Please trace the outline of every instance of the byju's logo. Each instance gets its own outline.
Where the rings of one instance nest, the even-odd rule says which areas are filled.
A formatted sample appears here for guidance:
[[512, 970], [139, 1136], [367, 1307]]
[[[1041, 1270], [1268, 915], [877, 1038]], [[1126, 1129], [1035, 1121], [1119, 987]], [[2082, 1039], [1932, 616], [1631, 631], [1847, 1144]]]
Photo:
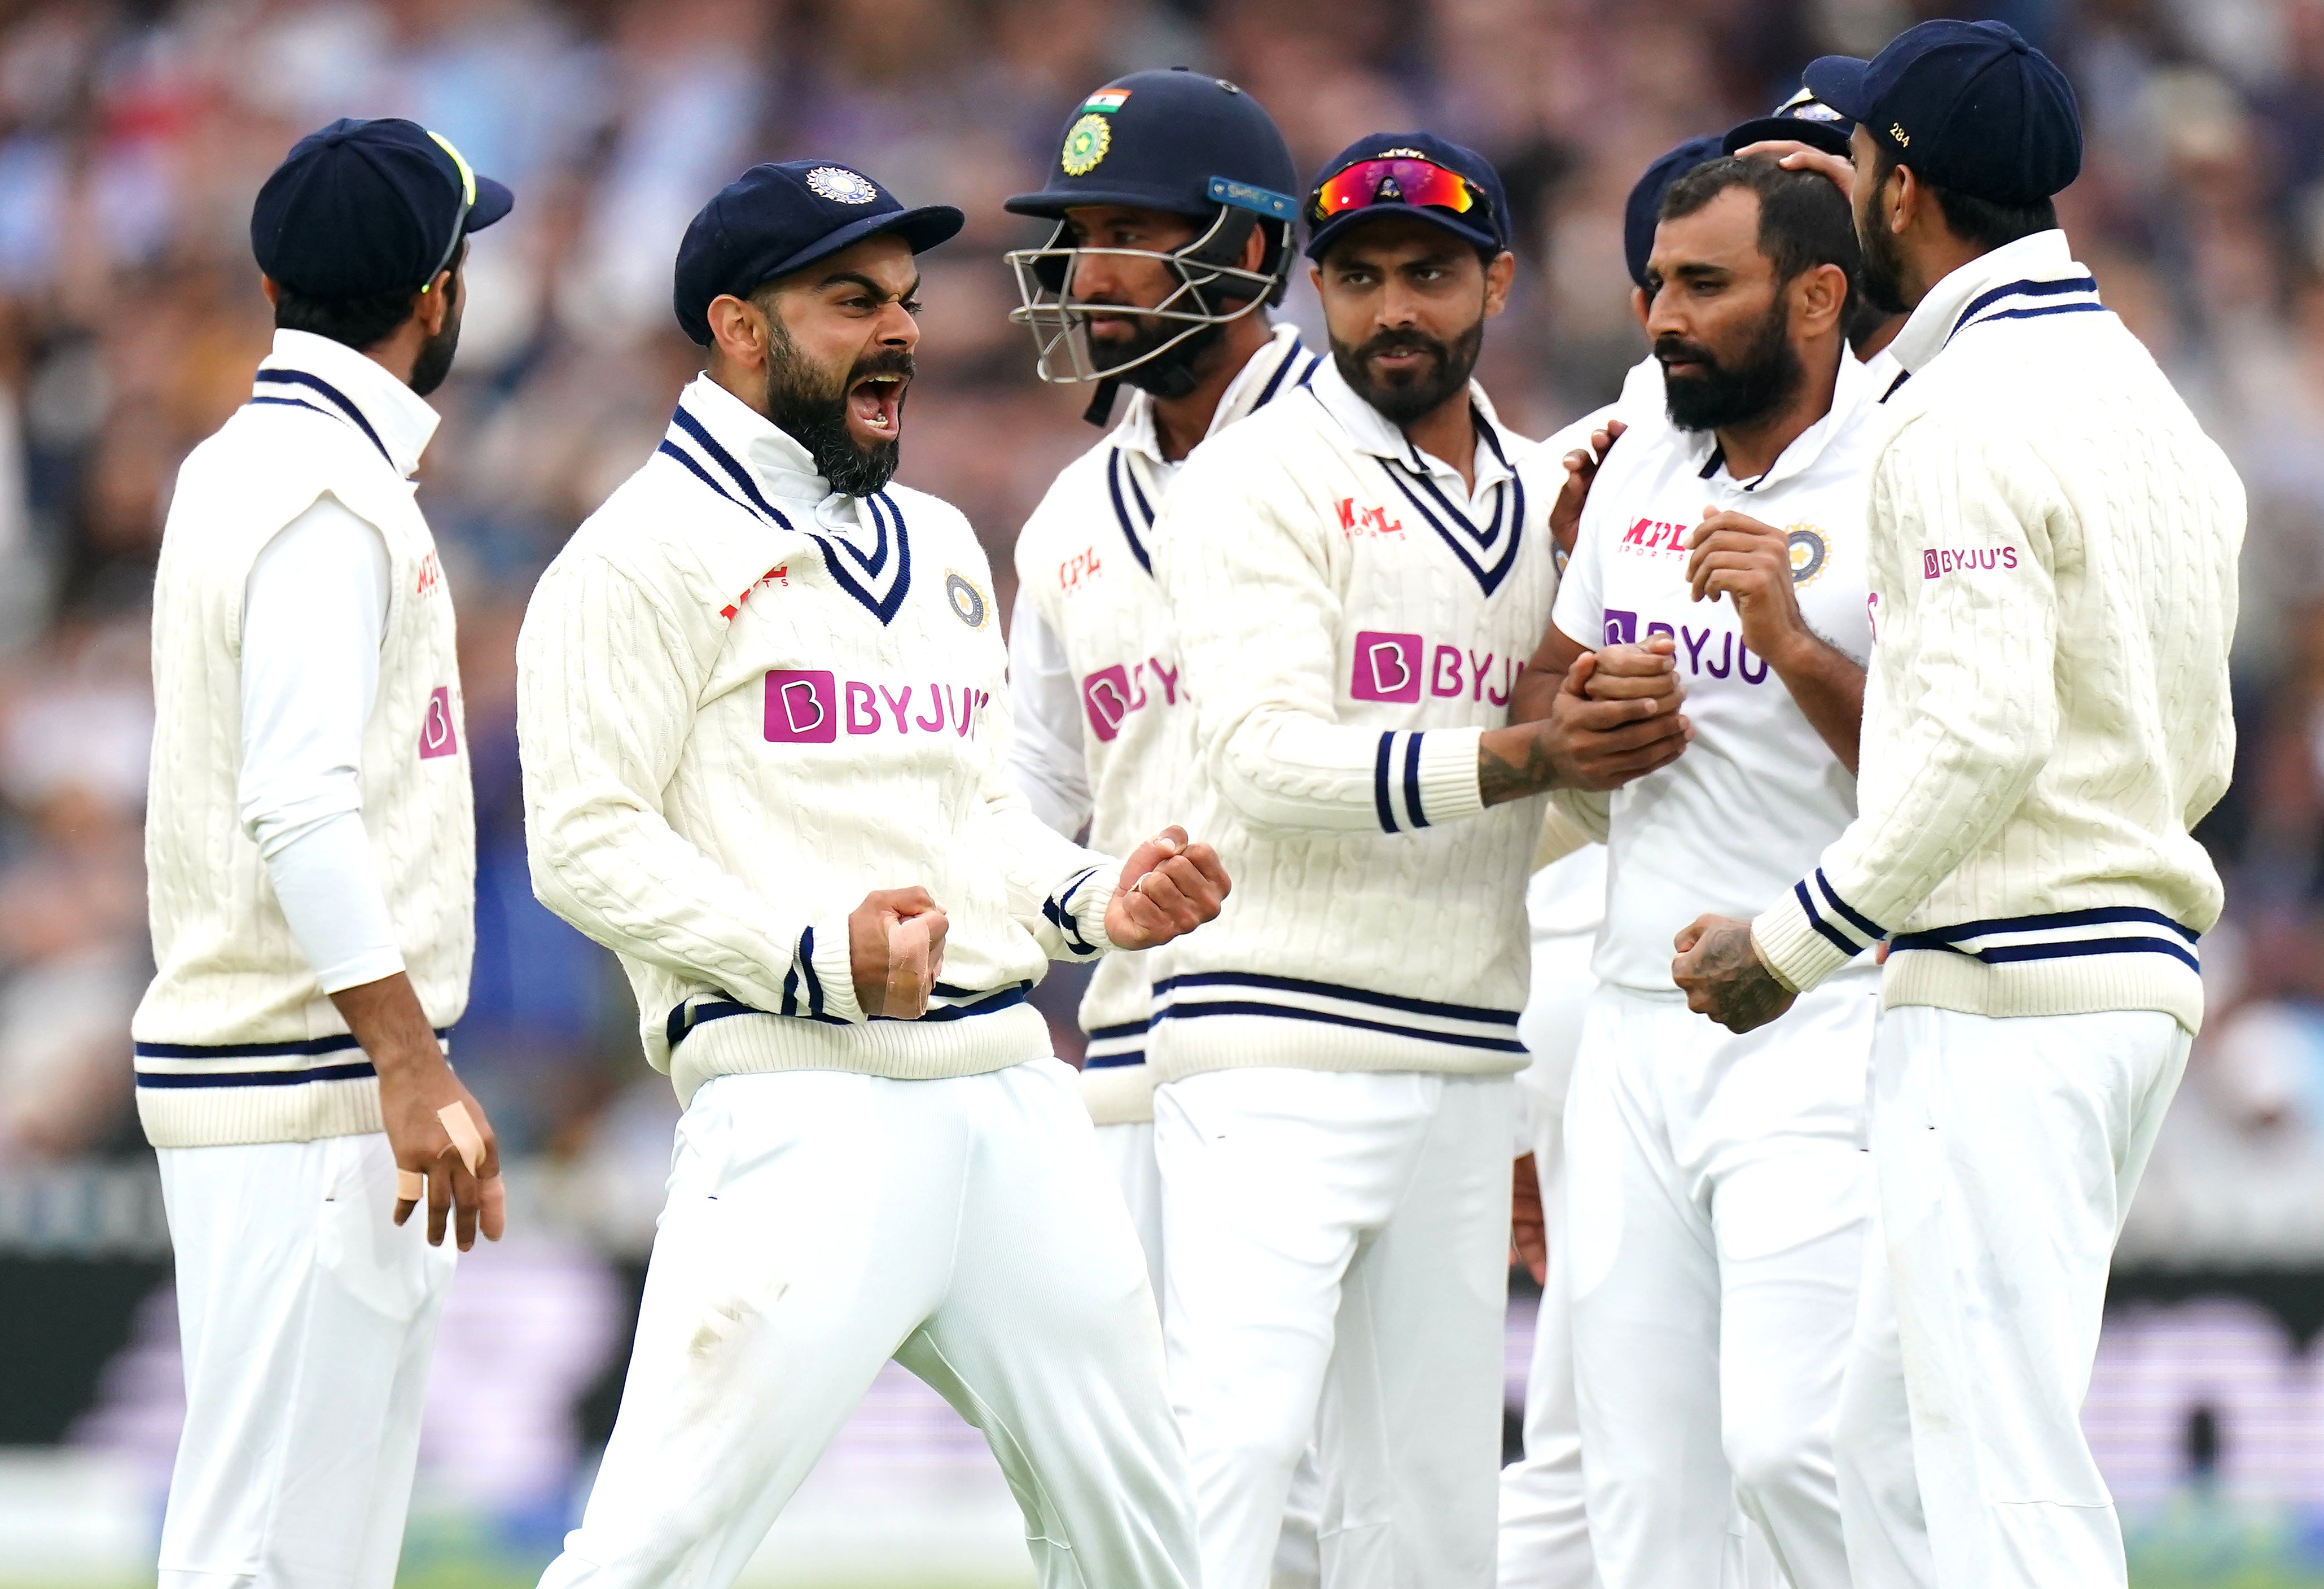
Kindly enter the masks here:
[[1997, 549], [1926, 549], [1923, 552], [1923, 580], [1934, 580], [1957, 571], [1997, 570], [2015, 571], [2018, 561], [2016, 550], [2013, 546]]
[[[1474, 652], [1441, 642], [1431, 649], [1420, 634], [1363, 631], [1357, 634], [1349, 691], [1351, 699], [1406, 704], [1418, 702], [1425, 688], [1431, 697], [1453, 698], [1466, 695], [1470, 699], [1505, 706], [1515, 679], [1524, 670], [1526, 662], [1488, 651], [1480, 658]], [[1496, 673], [1498, 661], [1499, 691], [1488, 687], [1484, 679]]]
[[838, 725], [835, 675], [829, 670], [773, 670], [766, 675], [764, 736], [770, 743], [834, 743]]
[[459, 746], [448, 687], [438, 687], [430, 695], [417, 753], [421, 760], [457, 754]]
[[1422, 688], [1424, 642], [1419, 634], [1364, 631], [1357, 634], [1350, 694], [1353, 699], [1400, 703], [1417, 702]]
[[1117, 735], [1129, 714], [1145, 707], [1154, 698], [1144, 679], [1149, 666], [1163, 692], [1163, 704], [1175, 706], [1178, 670], [1166, 668], [1158, 659], [1149, 658], [1132, 666], [1115, 664], [1085, 676], [1081, 686], [1084, 707], [1093, 731], [1101, 742], [1111, 742]]

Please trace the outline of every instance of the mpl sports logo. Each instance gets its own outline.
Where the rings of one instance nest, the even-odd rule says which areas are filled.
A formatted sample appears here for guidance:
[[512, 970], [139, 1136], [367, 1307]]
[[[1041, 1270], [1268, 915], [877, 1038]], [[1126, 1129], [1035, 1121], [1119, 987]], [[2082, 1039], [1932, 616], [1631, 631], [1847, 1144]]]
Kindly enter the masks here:
[[1115, 664], [1085, 676], [1082, 682], [1082, 696], [1092, 731], [1102, 743], [1115, 739], [1130, 714], [1157, 703], [1155, 692], [1148, 688], [1145, 677], [1149, 667], [1160, 693], [1160, 706], [1176, 706], [1179, 669], [1167, 667], [1159, 659], [1149, 657], [1132, 665]]
[[1953, 573], [1984, 570], [2013, 571], [2018, 565], [2016, 550], [2011, 546], [1996, 549], [1925, 549], [1923, 552], [1923, 580], [1934, 580]]
[[899, 689], [858, 680], [839, 681], [832, 671], [821, 670], [771, 670], [766, 675], [763, 733], [766, 742], [779, 744], [832, 744], [843, 730], [851, 736], [952, 733], [962, 738], [974, 737], [991, 697], [989, 693], [971, 685], [949, 687], [931, 682], [921, 695], [917, 685], [904, 685]]
[[[1435, 698], [1466, 698], [1506, 706], [1513, 685], [1527, 666], [1524, 659], [1499, 657], [1489, 650], [1480, 659], [1476, 652], [1444, 642], [1431, 646], [1420, 633], [1363, 631], [1356, 636], [1349, 693], [1356, 700], [1406, 704], [1417, 703], [1424, 692]], [[1498, 679], [1499, 689], [1488, 687], [1489, 678]]]
[[1339, 526], [1344, 537], [1351, 540], [1367, 537], [1402, 536], [1406, 530], [1399, 520], [1391, 520], [1385, 508], [1374, 505], [1360, 506], [1351, 498], [1342, 498], [1335, 507]]

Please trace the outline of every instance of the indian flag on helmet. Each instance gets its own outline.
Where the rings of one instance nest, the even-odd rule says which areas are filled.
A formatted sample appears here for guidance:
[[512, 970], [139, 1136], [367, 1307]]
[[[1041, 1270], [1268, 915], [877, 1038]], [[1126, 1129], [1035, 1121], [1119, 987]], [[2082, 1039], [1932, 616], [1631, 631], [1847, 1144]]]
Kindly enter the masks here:
[[1124, 88], [1106, 88], [1096, 91], [1085, 101], [1082, 108], [1085, 112], [1112, 113], [1120, 108], [1130, 96], [1130, 90]]

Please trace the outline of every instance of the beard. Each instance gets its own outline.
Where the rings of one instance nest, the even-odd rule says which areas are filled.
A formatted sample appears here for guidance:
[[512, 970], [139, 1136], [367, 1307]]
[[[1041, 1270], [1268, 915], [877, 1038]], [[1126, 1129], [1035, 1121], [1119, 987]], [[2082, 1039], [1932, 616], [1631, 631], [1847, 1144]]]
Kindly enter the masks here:
[[[1664, 364], [1667, 412], [1674, 426], [1697, 433], [1747, 423], [1769, 413], [1792, 397], [1804, 380], [1805, 370], [1789, 337], [1789, 305], [1779, 299], [1762, 320], [1749, 345], [1729, 365], [1721, 365], [1706, 347], [1669, 334], [1656, 340], [1654, 356]], [[1681, 357], [1699, 362], [1708, 373], [1680, 377], [1668, 373], [1668, 361]]]
[[[779, 323], [770, 319], [773, 335], [770, 346], [764, 410], [771, 421], [807, 449], [817, 470], [836, 494], [862, 497], [876, 494], [892, 479], [899, 462], [901, 436], [863, 447], [849, 430], [848, 394], [855, 385], [871, 375], [893, 374], [910, 381], [916, 368], [910, 354], [890, 350], [863, 356], [835, 381], [801, 355]], [[898, 397], [897, 420], [900, 431], [902, 398]]]
[[[1334, 337], [1330, 341], [1335, 367], [1348, 385], [1385, 418], [1402, 428], [1419, 420], [1468, 386], [1481, 348], [1483, 317], [1449, 344], [1415, 329], [1382, 331], [1352, 348]], [[1369, 360], [1381, 353], [1416, 351], [1431, 355], [1432, 365], [1407, 377], [1377, 380], [1371, 375]]]
[[449, 301], [442, 328], [424, 343], [416, 358], [408, 384], [416, 395], [425, 398], [439, 388], [448, 374], [457, 349], [464, 303], [461, 274], [456, 271], [448, 280], [445, 290]]
[[1884, 315], [1904, 314], [1914, 307], [1906, 301], [1903, 279], [1904, 262], [1895, 237], [1884, 227], [1875, 226], [1868, 231], [1858, 226], [1861, 263], [1858, 282], [1863, 298]]
[[1186, 323], [1144, 317], [1124, 318], [1113, 322], [1130, 326], [1130, 335], [1119, 340], [1090, 338], [1089, 345], [1093, 365], [1101, 362], [1119, 373], [1115, 377], [1128, 384], [1163, 398], [1183, 396], [1197, 385], [1209, 355], [1224, 341], [1223, 324], [1190, 327]]

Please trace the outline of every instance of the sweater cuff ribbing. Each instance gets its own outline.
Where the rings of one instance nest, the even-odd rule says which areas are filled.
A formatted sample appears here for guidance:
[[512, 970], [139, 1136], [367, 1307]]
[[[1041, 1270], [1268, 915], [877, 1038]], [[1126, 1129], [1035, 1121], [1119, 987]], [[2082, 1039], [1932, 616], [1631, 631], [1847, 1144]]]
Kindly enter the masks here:
[[1105, 918], [1120, 873], [1120, 864], [1110, 860], [1069, 891], [1064, 903], [1074, 920], [1081, 938], [1093, 947], [1094, 954], [1110, 953], [1115, 947], [1105, 930]]
[[853, 983], [849, 917], [843, 912], [813, 924], [803, 938], [803, 947], [811, 941], [812, 953], [802, 957], [802, 968], [810, 972], [820, 987], [823, 1013], [853, 1023], [868, 1020], [857, 999]]
[[1430, 825], [1471, 817], [1483, 810], [1480, 769], [1480, 744], [1483, 730], [1477, 728], [1432, 729], [1419, 735], [1419, 782], [1422, 812]]
[[1803, 891], [1812, 885], [1803, 882], [1757, 916], [1752, 923], [1752, 943], [1758, 956], [1785, 990], [1796, 993], [1809, 990], [1855, 958], [1858, 949], [1845, 948], [1809, 912], [1803, 902]]

